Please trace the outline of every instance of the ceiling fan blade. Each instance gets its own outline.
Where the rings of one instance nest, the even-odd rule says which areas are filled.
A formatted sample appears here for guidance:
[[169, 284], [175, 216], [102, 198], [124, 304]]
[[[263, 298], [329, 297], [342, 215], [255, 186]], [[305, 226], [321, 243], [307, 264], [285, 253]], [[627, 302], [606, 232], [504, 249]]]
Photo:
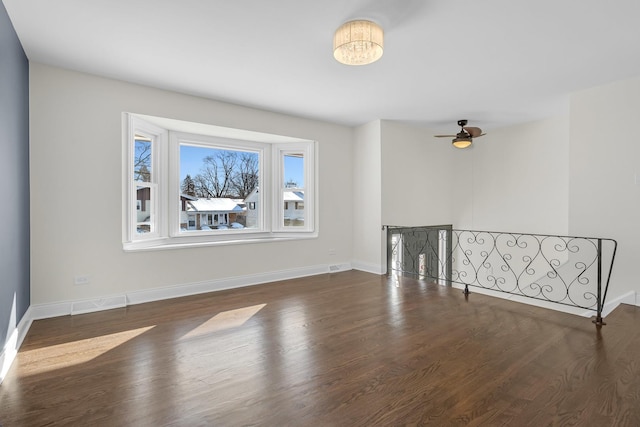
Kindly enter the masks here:
[[443, 137], [447, 137], [454, 138], [457, 136], [455, 135], [434, 135], [434, 137], [442, 138]]
[[482, 133], [482, 134], [476, 136], [476, 137], [480, 137], [486, 135], [486, 133]]
[[468, 133], [469, 133], [471, 137], [477, 137], [482, 135], [482, 131], [480, 128], [476, 127], [464, 127], [463, 129]]

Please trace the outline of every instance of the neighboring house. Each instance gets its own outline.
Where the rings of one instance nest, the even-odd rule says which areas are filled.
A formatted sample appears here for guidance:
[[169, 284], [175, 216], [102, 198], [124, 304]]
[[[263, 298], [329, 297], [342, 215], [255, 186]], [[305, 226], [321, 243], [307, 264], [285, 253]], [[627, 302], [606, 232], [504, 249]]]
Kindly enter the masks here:
[[[258, 215], [259, 191], [256, 187], [244, 200], [225, 198], [199, 198], [185, 194], [180, 195], [181, 204], [180, 221], [180, 229], [185, 230], [198, 230], [211, 228], [215, 229], [221, 226], [228, 226], [232, 223], [238, 223], [249, 228], [254, 228], [258, 226]], [[304, 191], [296, 190], [285, 190], [283, 196], [283, 217], [285, 226], [304, 226]], [[139, 232], [148, 232], [149, 222], [151, 213], [150, 189], [146, 187], [137, 189], [137, 221]]]
[[[283, 196], [283, 200], [284, 226], [300, 226], [304, 225], [304, 191], [298, 190], [285, 190]], [[257, 227], [259, 215], [258, 205], [259, 201], [259, 189], [255, 188], [244, 200], [246, 207], [246, 227]]]
[[293, 191], [285, 190], [283, 198], [284, 200], [284, 226], [300, 226], [304, 225], [304, 191]]
[[[139, 187], [137, 190], [137, 222], [138, 232], [149, 232], [150, 219], [152, 212], [152, 207], [150, 194], [151, 192], [150, 188], [146, 187]], [[197, 197], [184, 194], [180, 194], [181, 206], [181, 216], [180, 227], [184, 229], [188, 228], [188, 220], [186, 212], [189, 208], [189, 203], [199, 200]], [[195, 215], [194, 220], [193, 226], [195, 227]]]
[[136, 220], [137, 222], [138, 232], [149, 232], [150, 217], [152, 213], [151, 208], [151, 196], [150, 198], [151, 189], [148, 187], [138, 187], [136, 199], [137, 199], [137, 215]]
[[256, 187], [244, 200], [246, 207], [246, 227], [251, 228], [257, 228], [259, 224], [259, 212], [258, 208], [259, 200], [259, 189]]
[[186, 200], [184, 204], [184, 208], [181, 212], [180, 225], [181, 229], [189, 230], [214, 229], [223, 226], [228, 226], [232, 223], [239, 223], [245, 226], [245, 209], [243, 200], [224, 198], [212, 198], [208, 199], [202, 198], [193, 200]]
[[181, 206], [180, 213], [180, 227], [182, 230], [187, 229], [196, 230], [196, 218], [194, 214], [190, 219], [186, 211], [189, 209], [189, 203], [198, 200], [198, 197], [189, 195], [184, 193], [180, 195]]

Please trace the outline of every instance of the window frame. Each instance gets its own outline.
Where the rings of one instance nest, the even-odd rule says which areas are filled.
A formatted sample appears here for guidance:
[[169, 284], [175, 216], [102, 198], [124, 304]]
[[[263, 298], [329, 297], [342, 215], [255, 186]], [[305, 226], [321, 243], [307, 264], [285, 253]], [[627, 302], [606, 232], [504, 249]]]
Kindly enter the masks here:
[[180, 226], [180, 202], [179, 197], [180, 193], [180, 146], [185, 145], [206, 148], [259, 153], [259, 183], [265, 182], [264, 166], [270, 161], [270, 146], [266, 144], [252, 141], [234, 140], [227, 138], [182, 132], [169, 131], [169, 138], [171, 166], [169, 172], [169, 194], [177, 194], [178, 198], [169, 198], [169, 237], [211, 236], [211, 239], [216, 241], [225, 239], [225, 237], [215, 237], [228, 235], [235, 236], [246, 234], [260, 235], [269, 231], [265, 226], [266, 209], [264, 197], [260, 191], [259, 202], [264, 208], [258, 213], [258, 222], [259, 226], [255, 229], [227, 230], [201, 230], [181, 231]]
[[[281, 240], [314, 238], [318, 236], [316, 188], [317, 184], [316, 175], [317, 143], [312, 140], [275, 135], [129, 113], [123, 113], [123, 171], [123, 228], [123, 250], [128, 251], [149, 250], [201, 246], [277, 241]], [[260, 153], [258, 204], [260, 228], [182, 231], [180, 227], [181, 202], [180, 197], [180, 144]], [[133, 166], [136, 132], [152, 136], [152, 178], [157, 186], [156, 201], [155, 233], [136, 233], [135, 218], [137, 207]], [[295, 153], [304, 155], [304, 185], [305, 219], [304, 226], [284, 226], [282, 221], [283, 211], [284, 153]]]
[[[281, 233], [312, 232], [315, 226], [315, 213], [314, 209], [304, 209], [304, 226], [288, 226], [284, 225], [284, 217], [286, 205], [291, 203], [284, 202], [284, 191], [302, 191], [304, 195], [303, 203], [310, 199], [310, 207], [314, 206], [315, 196], [315, 189], [313, 184], [315, 180], [313, 173], [314, 146], [302, 143], [292, 143], [290, 144], [274, 146], [274, 155], [277, 160], [277, 167], [274, 171], [274, 183], [279, 183], [273, 187], [277, 187], [277, 191], [273, 191], [273, 200], [274, 206], [282, 206], [275, 215], [272, 226], [274, 230]], [[302, 156], [303, 160], [304, 182], [303, 186], [295, 187], [287, 187], [286, 184], [287, 177], [285, 175], [285, 156]], [[298, 202], [294, 202], [294, 207], [296, 206]]]
[[[159, 189], [164, 183], [166, 177], [162, 170], [167, 168], [162, 162], [163, 158], [162, 153], [166, 148], [168, 132], [164, 129], [147, 122], [134, 120], [129, 120], [126, 127], [126, 137], [129, 142], [126, 148], [125, 177], [123, 194], [125, 198], [125, 204], [131, 207], [123, 212], [123, 240], [151, 241], [159, 239], [165, 231], [162, 227], [164, 220], [164, 198], [162, 193]], [[135, 181], [134, 161], [135, 155], [135, 142], [137, 134], [149, 139], [151, 144], [151, 178], [150, 182]], [[150, 227], [154, 230], [147, 233], [137, 233], [137, 215], [138, 209], [137, 190], [138, 186], [150, 188], [150, 200], [152, 215]], [[133, 240], [133, 236], [138, 237]]]

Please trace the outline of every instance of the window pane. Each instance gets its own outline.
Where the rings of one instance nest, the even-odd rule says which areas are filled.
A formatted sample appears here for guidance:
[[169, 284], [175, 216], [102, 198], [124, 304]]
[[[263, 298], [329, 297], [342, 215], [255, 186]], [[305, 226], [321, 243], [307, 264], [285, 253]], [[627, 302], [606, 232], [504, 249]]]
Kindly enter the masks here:
[[[235, 230], [260, 227], [260, 208], [258, 192], [260, 156], [257, 152], [180, 144], [180, 194], [182, 210], [180, 217], [180, 231], [208, 230]], [[195, 218], [195, 224], [191, 227], [188, 216]]]
[[152, 144], [151, 140], [140, 135], [136, 135], [135, 144], [134, 167], [134, 180], [141, 182], [151, 182], [152, 164]]
[[150, 187], [137, 185], [136, 188], [136, 232], [139, 234], [143, 234], [155, 231], [153, 228], [153, 219], [152, 192]]
[[304, 158], [303, 154], [294, 154], [284, 154], [284, 172], [283, 176], [285, 188], [304, 188], [305, 185], [304, 180]]
[[304, 211], [304, 191], [298, 191], [284, 190], [284, 221], [283, 225], [289, 227], [289, 226], [300, 227], [304, 227], [304, 220], [305, 216]]

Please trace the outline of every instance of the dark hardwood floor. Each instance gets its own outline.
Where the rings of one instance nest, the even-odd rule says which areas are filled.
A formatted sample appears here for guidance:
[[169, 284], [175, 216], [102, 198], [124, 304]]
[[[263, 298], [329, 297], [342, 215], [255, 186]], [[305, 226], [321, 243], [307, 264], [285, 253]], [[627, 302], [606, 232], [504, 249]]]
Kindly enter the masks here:
[[146, 304], [90, 314], [34, 321], [14, 364], [0, 388], [0, 423], [3, 427], [59, 425], [98, 426], [375, 426], [379, 425], [490, 426], [640, 426], [640, 308], [623, 304], [607, 317], [607, 325], [598, 330], [588, 319], [473, 293], [467, 300], [459, 290], [407, 279], [397, 280], [362, 272], [350, 271]]

